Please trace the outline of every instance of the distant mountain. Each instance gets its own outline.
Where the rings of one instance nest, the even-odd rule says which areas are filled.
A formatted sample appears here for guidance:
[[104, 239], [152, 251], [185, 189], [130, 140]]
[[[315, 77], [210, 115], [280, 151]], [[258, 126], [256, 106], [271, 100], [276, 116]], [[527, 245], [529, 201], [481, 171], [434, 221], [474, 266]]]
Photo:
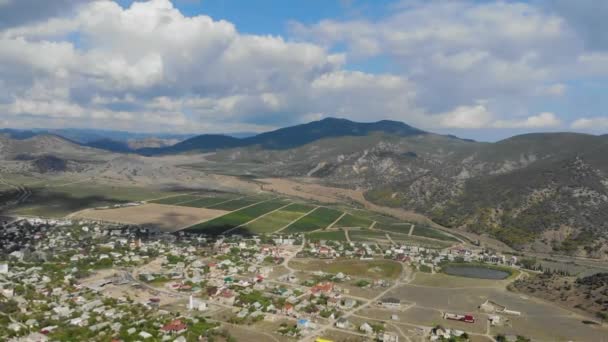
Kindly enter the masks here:
[[18, 140], [26, 139], [39, 135], [38, 133], [33, 131], [27, 130], [19, 130], [7, 128], [3, 129], [0, 129], [0, 134], [6, 135], [12, 139], [20, 139]]
[[99, 140], [92, 141], [84, 145], [91, 147], [113, 152], [123, 153], [127, 153], [132, 151], [132, 150], [128, 143], [109, 139], [101, 139]]
[[21, 140], [39, 136], [52, 135], [60, 136], [71, 141], [82, 145], [119, 153], [132, 153], [138, 149], [147, 148], [156, 148], [169, 146], [189, 138], [196, 136], [195, 134], [178, 134], [156, 133], [134, 133], [122, 131], [101, 130], [93, 129], [75, 129], [71, 128], [63, 129], [45, 129], [37, 128], [29, 130], [23, 130], [6, 128], [0, 130], [0, 134], [3, 134], [13, 139]]
[[139, 151], [144, 154], [166, 154], [192, 152], [214, 151], [221, 149], [252, 146], [258, 146], [265, 149], [288, 149], [304, 145], [320, 139], [348, 136], [365, 136], [375, 132], [404, 137], [409, 136], [426, 134], [428, 133], [401, 122], [385, 120], [371, 123], [359, 123], [345, 119], [327, 118], [322, 120], [284, 128], [241, 139], [225, 135], [202, 135], [180, 142], [173, 146], [156, 149], [147, 149]]
[[34, 129], [30, 131], [40, 134], [55, 134], [83, 144], [87, 144], [98, 141], [113, 141], [126, 143], [131, 140], [141, 140], [151, 138], [184, 140], [195, 136], [195, 134], [182, 134], [160, 133], [144, 133], [120, 131], [89, 129], [82, 129], [69, 128], [65, 129]]

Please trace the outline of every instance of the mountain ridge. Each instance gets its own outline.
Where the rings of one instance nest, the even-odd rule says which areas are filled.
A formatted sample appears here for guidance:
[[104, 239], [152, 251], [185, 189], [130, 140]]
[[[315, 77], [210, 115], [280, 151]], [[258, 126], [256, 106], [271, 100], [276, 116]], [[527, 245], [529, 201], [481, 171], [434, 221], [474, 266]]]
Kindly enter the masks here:
[[186, 140], [169, 147], [153, 149], [144, 149], [136, 151], [145, 155], [152, 155], [191, 152], [202, 152], [228, 148], [245, 147], [257, 145], [267, 149], [287, 149], [302, 146], [320, 139], [344, 136], [364, 136], [376, 131], [401, 136], [419, 135], [429, 133], [398, 121], [384, 120], [366, 123], [362, 123], [340, 118], [326, 118], [321, 120], [298, 125], [286, 127], [244, 138], [237, 138], [226, 135], [212, 134], [204, 134]]

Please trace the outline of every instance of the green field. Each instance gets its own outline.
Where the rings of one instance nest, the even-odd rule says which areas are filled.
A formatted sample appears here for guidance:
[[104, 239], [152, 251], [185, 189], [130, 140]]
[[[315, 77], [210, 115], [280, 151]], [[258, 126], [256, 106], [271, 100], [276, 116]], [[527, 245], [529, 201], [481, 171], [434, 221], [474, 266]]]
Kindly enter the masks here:
[[377, 223], [374, 227], [375, 230], [381, 230], [387, 232], [391, 232], [403, 234], [408, 234], [411, 226], [412, 225], [408, 223], [406, 224], [387, 224]]
[[341, 218], [334, 226], [335, 227], [352, 227], [367, 228], [371, 225], [373, 221], [368, 219], [364, 217], [356, 216], [349, 214], [347, 214]]
[[200, 197], [196, 200], [182, 203], [178, 205], [198, 208], [206, 208], [217, 205], [223, 202], [226, 202], [235, 198], [234, 196], [226, 195], [223, 195], [215, 197]]
[[[412, 233], [412, 236], [428, 238], [445, 241], [457, 241], [459, 240], [439, 230], [425, 226], [416, 225]], [[408, 235], [410, 230], [411, 225], [409, 222], [404, 224], [376, 224], [374, 228], [377, 230], [383, 230], [381, 231], [391, 232]]]
[[409, 236], [405, 234], [389, 233], [392, 239], [397, 243], [401, 243], [420, 246], [430, 248], [441, 249], [446, 248], [454, 244], [452, 242], [444, 241], [413, 236]]
[[196, 233], [203, 233], [213, 235], [218, 235], [252, 220], [260, 216], [284, 206], [288, 203], [281, 200], [272, 200], [265, 202], [259, 203], [249, 207], [239, 210], [233, 212], [206, 222], [188, 228], [184, 231]]
[[360, 277], [364, 277], [376, 279], [380, 278], [387, 279], [395, 279], [399, 277], [402, 271], [401, 263], [390, 260], [369, 260], [347, 259], [339, 259], [329, 262], [311, 262], [305, 259], [292, 259], [289, 264], [291, 267], [307, 271], [320, 271], [337, 274], [341, 272], [348, 275]]
[[214, 209], [230, 211], [240, 209], [253, 204], [265, 200], [260, 198], [254, 197], [248, 197], [246, 198], [236, 199], [214, 205], [211, 205], [207, 208]]
[[376, 231], [374, 230], [349, 230], [349, 236], [352, 241], [368, 241], [371, 239], [387, 240], [388, 241], [387, 237], [385, 232]]
[[354, 216], [365, 218], [371, 221], [376, 221], [379, 223], [388, 224], [399, 223], [403, 223], [403, 221], [396, 218], [375, 212], [364, 209], [355, 209], [348, 212]]
[[251, 223], [244, 227], [246, 229], [251, 233], [261, 234], [262, 233], [271, 233], [286, 226], [314, 208], [313, 206], [298, 204], [292, 204], [280, 210], [272, 213]]
[[62, 217], [70, 213], [88, 208], [112, 205], [134, 201], [139, 201], [171, 195], [175, 193], [140, 187], [119, 186], [96, 183], [80, 183], [63, 186], [49, 188], [39, 187], [31, 187], [32, 195], [26, 202], [15, 208], [11, 212], [16, 214], [49, 217]]
[[346, 241], [346, 237], [344, 231], [338, 230], [340, 231], [325, 231], [315, 232], [309, 233], [306, 235], [308, 240], [315, 242], [322, 240], [323, 240]]
[[343, 213], [336, 210], [323, 207], [320, 207], [311, 213], [301, 218], [289, 226], [284, 230], [285, 233], [308, 232], [316, 230], [325, 228], [335, 221]]
[[422, 226], [415, 226], [415, 228], [412, 234], [413, 235], [417, 236], [430, 238], [447, 241], [457, 241], [459, 240], [439, 230], [428, 227]]

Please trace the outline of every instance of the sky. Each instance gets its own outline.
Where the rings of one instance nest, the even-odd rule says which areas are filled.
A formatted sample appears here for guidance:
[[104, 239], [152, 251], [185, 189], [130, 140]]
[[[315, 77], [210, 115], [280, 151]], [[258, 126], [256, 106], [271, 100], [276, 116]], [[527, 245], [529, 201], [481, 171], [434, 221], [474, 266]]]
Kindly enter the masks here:
[[334, 116], [365, 122], [387, 119], [397, 120], [425, 130], [492, 142], [521, 133], [563, 131], [608, 134], [608, 20], [608, 1], [584, 0], [530, 0], [526, 1], [436, 0], [369, 1], [347, 0], [261, 0], [257, 1], [215, 0], [98, 0], [0, 0], [0, 127], [21, 128], [92, 128], [147, 132], [193, 133], [257, 132]]

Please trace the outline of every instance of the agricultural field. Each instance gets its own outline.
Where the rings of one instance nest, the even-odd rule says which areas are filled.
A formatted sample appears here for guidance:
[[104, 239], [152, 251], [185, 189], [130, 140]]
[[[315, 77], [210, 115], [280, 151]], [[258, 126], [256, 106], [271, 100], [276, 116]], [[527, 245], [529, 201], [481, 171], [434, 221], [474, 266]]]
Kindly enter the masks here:
[[192, 201], [181, 203], [178, 205], [197, 208], [207, 208], [218, 205], [224, 202], [230, 201], [235, 198], [235, 195], [227, 195], [219, 195], [212, 197], [200, 197]]
[[342, 259], [327, 260], [327, 261], [316, 259], [312, 262], [308, 259], [294, 259], [288, 264], [293, 268], [305, 271], [321, 271], [336, 274], [341, 272], [348, 275], [374, 279], [396, 279], [401, 275], [402, 269], [401, 263], [395, 261], [382, 259], [374, 260]]
[[113, 185], [89, 182], [52, 187], [34, 187], [30, 188], [32, 195], [22, 204], [18, 207], [11, 210], [12, 214], [25, 215], [30, 215], [55, 218], [63, 217], [73, 212], [89, 208], [106, 206], [136, 201], [140, 201], [178, 194], [178, 193], [141, 187], [137, 187]]
[[335, 221], [338, 218], [342, 215], [342, 212], [332, 209], [323, 207], [319, 207], [311, 213], [301, 218], [290, 225], [284, 230], [285, 233], [289, 233], [308, 232], [316, 230], [325, 228]]
[[451, 242], [413, 236], [409, 236], [405, 234], [389, 233], [389, 234], [393, 240], [398, 243], [414, 244], [423, 247], [439, 249], [447, 248], [455, 244]]
[[496, 280], [473, 278], [454, 276], [443, 273], [435, 273], [433, 274], [429, 273], [417, 272], [414, 279], [410, 284], [428, 287], [449, 288], [483, 287], [503, 287], [513, 280], [512, 279], [500, 280]]
[[349, 230], [349, 236], [352, 241], [369, 241], [370, 239], [375, 240], [383, 240], [388, 241], [388, 238], [386, 237], [387, 233], [385, 232], [373, 230], [364, 229], [362, 230]]
[[285, 227], [316, 207], [312, 206], [294, 203], [282, 209], [269, 214], [242, 227], [252, 233], [258, 234], [267, 233], [271, 233]]
[[430, 238], [447, 241], [457, 241], [459, 240], [439, 230], [424, 226], [416, 225], [413, 231], [412, 235], [423, 237]]
[[374, 227], [374, 230], [380, 230], [385, 232], [389, 232], [407, 235], [410, 231], [411, 225], [410, 223], [386, 224], [381, 223], [377, 223]]
[[[189, 227], [185, 230], [188, 232], [197, 233], [203, 233], [213, 235], [217, 235], [225, 233], [227, 231], [240, 226], [260, 216], [282, 207], [289, 203], [282, 200], [269, 200], [271, 201], [262, 202], [230, 213], [203, 223]], [[208, 208], [212, 210], [216, 208]]]
[[371, 225], [373, 221], [367, 218], [359, 216], [355, 216], [351, 214], [346, 214], [332, 227], [352, 227], [367, 228]]
[[211, 205], [207, 208], [214, 209], [230, 211], [237, 210], [251, 205], [264, 200], [264, 199], [257, 197], [249, 197], [245, 198], [239, 198], [227, 201], [223, 201], [215, 205]]
[[396, 218], [379, 213], [371, 211], [364, 209], [353, 209], [348, 212], [354, 216], [365, 218], [371, 221], [376, 221], [379, 223], [388, 224], [403, 223], [403, 221]]
[[346, 237], [344, 231], [340, 230], [336, 230], [338, 231], [325, 231], [313, 232], [306, 235], [308, 240], [312, 242], [314, 242], [322, 240], [345, 241], [346, 241]]
[[151, 203], [138, 206], [101, 210], [85, 210], [77, 214], [76, 217], [80, 218], [120, 223], [155, 227], [161, 230], [170, 232], [182, 229], [202, 221], [209, 220], [226, 214], [226, 211], [185, 207]]

